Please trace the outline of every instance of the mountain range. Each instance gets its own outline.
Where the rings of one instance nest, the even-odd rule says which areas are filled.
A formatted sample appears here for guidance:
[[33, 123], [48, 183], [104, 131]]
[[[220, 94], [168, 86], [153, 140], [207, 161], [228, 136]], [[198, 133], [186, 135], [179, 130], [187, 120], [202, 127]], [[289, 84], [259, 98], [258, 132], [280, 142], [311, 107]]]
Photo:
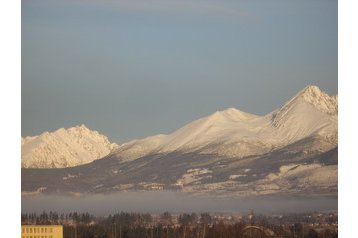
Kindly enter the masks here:
[[[107, 151], [107, 155], [100, 159], [79, 160], [81, 165], [67, 168], [43, 168], [47, 167], [57, 167], [46, 162], [46, 155], [40, 164], [42, 168], [29, 168], [29, 162], [22, 170], [22, 193], [42, 192], [47, 193], [102, 193], [133, 190], [173, 190], [196, 194], [219, 196], [236, 196], [278, 194], [336, 194], [338, 183], [338, 98], [321, 91], [317, 86], [307, 86], [279, 108], [263, 116], [246, 113], [234, 108], [218, 111], [206, 117], [198, 119], [167, 135], [157, 135], [111, 147]], [[108, 148], [110, 142], [102, 144]]]

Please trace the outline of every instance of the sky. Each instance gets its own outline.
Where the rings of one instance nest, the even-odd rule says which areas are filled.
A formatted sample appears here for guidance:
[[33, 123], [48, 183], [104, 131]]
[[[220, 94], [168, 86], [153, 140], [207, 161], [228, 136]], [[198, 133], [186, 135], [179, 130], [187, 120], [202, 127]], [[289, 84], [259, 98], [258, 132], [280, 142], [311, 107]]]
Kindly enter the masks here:
[[65, 127], [83, 124], [108, 136], [110, 140], [119, 143], [160, 133], [169, 133], [194, 120], [226, 108], [232, 107], [258, 115], [264, 115], [279, 107], [307, 85], [313, 84], [330, 94], [337, 94], [338, 74], [338, 39], [337, 0], [254, 0], [250, 1], [176, 0], [25, 0], [22, 1], [21, 36], [21, 136], [31, 136]]

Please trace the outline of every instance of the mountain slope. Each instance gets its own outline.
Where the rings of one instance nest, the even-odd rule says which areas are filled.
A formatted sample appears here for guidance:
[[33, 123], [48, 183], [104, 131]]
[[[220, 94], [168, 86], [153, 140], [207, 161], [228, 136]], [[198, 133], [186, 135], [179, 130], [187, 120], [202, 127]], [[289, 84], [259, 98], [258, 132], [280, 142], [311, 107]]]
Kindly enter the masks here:
[[330, 96], [323, 92], [316, 86], [308, 86], [297, 94], [296, 96], [286, 103], [279, 109], [269, 114], [272, 126], [276, 128], [277, 132], [281, 135], [285, 135], [284, 139], [293, 142], [308, 136], [328, 136], [333, 143], [337, 143], [337, 133], [338, 111], [338, 101], [336, 96]]
[[96, 131], [92, 131], [83, 125], [66, 129], [62, 128], [52, 132], [45, 132], [38, 136], [21, 138], [22, 155], [21, 160], [22, 167], [27, 168], [57, 168], [70, 167], [88, 163], [105, 156], [119, 146], [116, 144], [110, 143], [107, 138]]
[[211, 115], [194, 121], [168, 135], [158, 135], [125, 143], [105, 157], [88, 164], [64, 169], [22, 169], [22, 186], [23, 192], [43, 191], [49, 193], [57, 192], [82, 193], [101, 193], [131, 190], [149, 190], [168, 189], [197, 194], [208, 194], [216, 196], [236, 196], [278, 194], [337, 194], [338, 184], [338, 143], [337, 139], [338, 131], [337, 123], [338, 111], [337, 97], [328, 95], [315, 86], [308, 86], [278, 109], [263, 116], [254, 115], [232, 108], [216, 112]]
[[243, 112], [234, 108], [230, 108], [223, 111], [219, 111], [208, 116], [194, 121], [168, 135], [159, 135], [139, 140], [132, 141], [121, 146], [114, 153], [119, 158], [124, 161], [132, 160], [145, 155], [151, 154], [177, 152], [187, 152], [214, 153], [234, 158], [263, 153], [282, 147], [300, 140], [307, 137], [319, 137], [323, 138], [330, 143], [322, 150], [329, 150], [336, 146], [338, 130], [337, 128], [338, 112], [338, 106], [337, 97], [332, 97], [323, 92], [316, 86], [308, 86], [286, 103], [280, 108], [264, 116], [259, 116]]

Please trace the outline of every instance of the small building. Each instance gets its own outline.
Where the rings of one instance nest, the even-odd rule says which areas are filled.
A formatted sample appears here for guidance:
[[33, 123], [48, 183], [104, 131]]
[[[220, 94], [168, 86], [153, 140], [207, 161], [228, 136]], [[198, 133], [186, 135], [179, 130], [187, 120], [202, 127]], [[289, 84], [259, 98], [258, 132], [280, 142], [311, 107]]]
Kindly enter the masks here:
[[63, 238], [63, 226], [61, 225], [22, 225], [21, 228], [21, 237], [24, 238]]

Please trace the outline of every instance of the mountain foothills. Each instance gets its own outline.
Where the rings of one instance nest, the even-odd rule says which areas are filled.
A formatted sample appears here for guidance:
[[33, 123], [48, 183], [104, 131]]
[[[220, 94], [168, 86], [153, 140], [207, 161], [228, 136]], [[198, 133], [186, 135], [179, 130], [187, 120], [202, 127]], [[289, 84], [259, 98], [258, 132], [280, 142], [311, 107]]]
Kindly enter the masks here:
[[[276, 195], [336, 195], [338, 183], [338, 96], [330, 96], [323, 92], [316, 86], [308, 86], [278, 109], [261, 117], [232, 108], [216, 112], [211, 115], [194, 121], [168, 135], [158, 135], [128, 142], [114, 149], [109, 155], [90, 163], [64, 169], [48, 169], [22, 168], [22, 186], [23, 194], [32, 193], [102, 193], [133, 190], [160, 190], [164, 189], [180, 191], [198, 195], [227, 196]], [[44, 156], [41, 163], [51, 165]]]
[[119, 146], [114, 143], [110, 143], [107, 138], [107, 137], [89, 129], [84, 125], [82, 125], [66, 129], [62, 128], [52, 132], [45, 132], [38, 136], [21, 138], [22, 153], [21, 162], [23, 168], [56, 168], [71, 167], [91, 162], [107, 155], [113, 150]]

